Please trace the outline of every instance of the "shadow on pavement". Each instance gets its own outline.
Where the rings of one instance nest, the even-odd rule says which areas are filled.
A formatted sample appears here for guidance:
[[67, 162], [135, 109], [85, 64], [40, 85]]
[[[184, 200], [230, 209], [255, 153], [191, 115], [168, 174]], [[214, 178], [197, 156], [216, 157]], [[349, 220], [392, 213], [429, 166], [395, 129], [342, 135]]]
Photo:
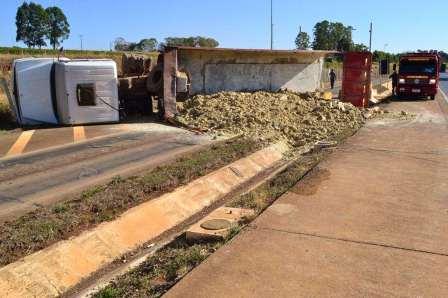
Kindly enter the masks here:
[[424, 97], [401, 97], [393, 96], [388, 99], [388, 100], [396, 102], [416, 102], [429, 101], [433, 101], [429, 99]]

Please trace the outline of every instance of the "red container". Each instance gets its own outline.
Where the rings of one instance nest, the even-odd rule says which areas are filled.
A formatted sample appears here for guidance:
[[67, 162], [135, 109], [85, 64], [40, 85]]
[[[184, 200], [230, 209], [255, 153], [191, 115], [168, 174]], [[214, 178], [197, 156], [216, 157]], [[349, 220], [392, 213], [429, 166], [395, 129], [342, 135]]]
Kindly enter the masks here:
[[344, 54], [342, 89], [342, 100], [348, 102], [349, 102], [358, 107], [367, 107], [368, 105], [371, 94], [371, 78], [372, 58], [372, 54], [369, 52], [348, 52]]

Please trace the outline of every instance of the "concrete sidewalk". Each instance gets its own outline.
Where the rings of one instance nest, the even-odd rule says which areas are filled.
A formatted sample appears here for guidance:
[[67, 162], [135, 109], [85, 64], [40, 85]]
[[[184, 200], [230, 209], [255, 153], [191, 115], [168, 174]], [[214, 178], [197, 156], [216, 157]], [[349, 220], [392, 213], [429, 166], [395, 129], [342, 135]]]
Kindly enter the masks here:
[[189, 274], [167, 293], [167, 297], [367, 297], [375, 296], [388, 297], [448, 297], [448, 125], [437, 101], [392, 102], [387, 108], [394, 110], [409, 110], [419, 114], [414, 121], [372, 120], [355, 136], [343, 145], [314, 171], [278, 200], [231, 243], [222, 248]]

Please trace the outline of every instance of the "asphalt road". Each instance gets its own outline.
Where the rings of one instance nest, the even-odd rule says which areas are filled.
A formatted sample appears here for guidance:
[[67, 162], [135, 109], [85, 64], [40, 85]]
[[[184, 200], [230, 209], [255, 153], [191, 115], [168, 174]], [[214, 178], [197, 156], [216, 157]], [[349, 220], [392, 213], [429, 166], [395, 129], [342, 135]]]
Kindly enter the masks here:
[[141, 129], [136, 129], [121, 133], [76, 143], [70, 143], [62, 146], [50, 147], [55, 141], [53, 131], [47, 136], [42, 135], [32, 141], [40, 143], [45, 149], [10, 157], [0, 158], [0, 221], [7, 220], [39, 206], [63, 200], [91, 186], [103, 183], [116, 176], [125, 177], [149, 169], [173, 159], [182, 154], [196, 150], [211, 142], [210, 137], [195, 134], [181, 129], [155, 124], [151, 124]]

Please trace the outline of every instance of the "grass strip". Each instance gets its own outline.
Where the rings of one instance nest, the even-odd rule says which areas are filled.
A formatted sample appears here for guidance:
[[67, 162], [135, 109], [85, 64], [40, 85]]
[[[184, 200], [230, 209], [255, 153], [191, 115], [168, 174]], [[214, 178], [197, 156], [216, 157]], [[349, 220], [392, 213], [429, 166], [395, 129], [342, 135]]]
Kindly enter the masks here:
[[237, 139], [216, 144], [196, 152], [187, 155], [171, 163], [161, 166], [141, 175], [125, 179], [117, 177], [107, 184], [91, 188], [71, 200], [40, 208], [17, 219], [0, 224], [0, 265], [7, 265], [27, 255], [47, 247], [56, 242], [74, 236], [103, 222], [113, 220], [127, 210], [153, 198], [157, 197], [197, 178], [207, 174], [241, 158], [261, 148], [260, 144], [248, 139]]
[[[242, 227], [240, 226], [231, 230], [227, 238], [222, 241], [203, 243], [188, 243], [183, 236], [158, 251], [137, 267], [113, 281], [107, 286], [93, 295], [94, 298], [139, 297], [160, 297], [189, 272], [231, 239], [238, 234]], [[290, 189], [311, 169], [324, 157], [323, 153], [315, 152], [298, 160], [274, 178], [266, 182], [247, 194], [237, 197], [228, 204], [229, 207], [248, 208], [255, 210], [257, 215], [250, 219], [251, 221], [283, 194]], [[247, 224], [247, 222], [241, 224]]]

